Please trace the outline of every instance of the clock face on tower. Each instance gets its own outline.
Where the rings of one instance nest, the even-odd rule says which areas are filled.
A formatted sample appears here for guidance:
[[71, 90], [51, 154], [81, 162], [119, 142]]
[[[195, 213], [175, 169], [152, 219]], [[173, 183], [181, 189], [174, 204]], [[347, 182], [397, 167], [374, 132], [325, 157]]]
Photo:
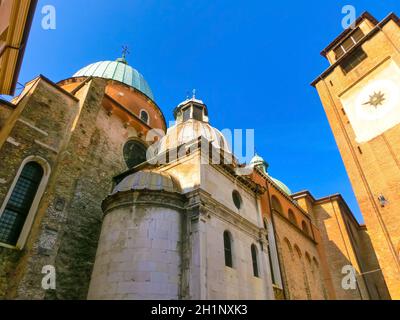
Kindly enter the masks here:
[[355, 138], [358, 143], [364, 143], [369, 141], [382, 134], [396, 125], [400, 124], [400, 69], [394, 61], [389, 60], [354, 85], [340, 96], [341, 101], [354, 131], [356, 137]]
[[366, 121], [371, 121], [378, 120], [383, 118], [394, 109], [398, 105], [399, 99], [399, 86], [391, 80], [376, 80], [365, 87], [358, 95], [356, 103], [357, 115]]

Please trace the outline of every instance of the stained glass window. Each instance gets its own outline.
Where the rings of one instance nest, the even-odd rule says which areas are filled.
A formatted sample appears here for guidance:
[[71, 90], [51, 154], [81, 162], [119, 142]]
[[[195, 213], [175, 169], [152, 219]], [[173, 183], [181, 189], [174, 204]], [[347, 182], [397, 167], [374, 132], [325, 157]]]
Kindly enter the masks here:
[[29, 162], [24, 167], [13, 190], [9, 200], [3, 212], [0, 217], [0, 242], [15, 246], [16, 245], [21, 232], [27, 217], [38, 189], [44, 173], [42, 168], [37, 162]]

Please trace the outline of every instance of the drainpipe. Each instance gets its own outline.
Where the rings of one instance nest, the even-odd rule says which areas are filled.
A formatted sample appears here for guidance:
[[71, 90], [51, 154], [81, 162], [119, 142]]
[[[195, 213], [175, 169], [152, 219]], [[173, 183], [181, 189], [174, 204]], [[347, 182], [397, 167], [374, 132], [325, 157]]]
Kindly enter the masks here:
[[279, 249], [276, 241], [277, 237], [275, 223], [274, 218], [272, 205], [269, 188], [268, 181], [267, 182], [267, 189], [266, 193], [268, 198], [268, 201], [271, 213], [271, 222], [273, 227], [275, 240], [275, 244], [277, 253], [277, 257], [278, 261], [279, 269], [282, 285], [283, 292], [285, 300], [289, 299], [288, 298], [286, 295], [286, 291], [287, 289], [285, 286], [285, 282], [282, 275], [282, 264], [283, 264], [280, 258]]

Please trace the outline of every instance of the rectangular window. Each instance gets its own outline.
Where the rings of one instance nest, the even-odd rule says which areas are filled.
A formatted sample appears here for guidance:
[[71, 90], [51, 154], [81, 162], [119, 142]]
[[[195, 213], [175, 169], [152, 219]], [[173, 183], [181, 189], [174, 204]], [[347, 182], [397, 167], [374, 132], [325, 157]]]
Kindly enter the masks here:
[[190, 119], [191, 117], [191, 108], [189, 107], [184, 110], [183, 111], [183, 120], [184, 122]]
[[346, 53], [348, 51], [355, 45], [355, 43], [352, 37], [350, 37], [343, 41], [342, 46], [342, 47]]
[[258, 261], [258, 256], [256, 247], [253, 244], [251, 247], [252, 262], [253, 266], [253, 273], [254, 277], [255, 277], [259, 278]]
[[230, 233], [226, 232], [224, 232], [224, 244], [225, 262], [225, 266], [232, 268], [233, 268], [233, 264], [232, 245], [232, 239]]
[[338, 60], [346, 53], [358, 43], [364, 36], [364, 34], [360, 28], [357, 28], [350, 36], [343, 41], [335, 48], [333, 50], [335, 54], [336, 60]]
[[357, 43], [364, 37], [364, 33], [362, 32], [360, 28], [357, 28], [352, 35], [352, 36], [356, 43]]
[[197, 106], [193, 106], [193, 119], [201, 121], [203, 121], [203, 109], [201, 107]]
[[345, 58], [341, 65], [342, 68], [345, 74], [349, 73], [352, 70], [357, 66], [365, 59], [367, 58], [367, 56], [365, 52], [360, 48], [359, 48], [353, 52], [349, 57]]
[[344, 49], [340, 46], [334, 49], [334, 51], [336, 60], [340, 59], [345, 53]]

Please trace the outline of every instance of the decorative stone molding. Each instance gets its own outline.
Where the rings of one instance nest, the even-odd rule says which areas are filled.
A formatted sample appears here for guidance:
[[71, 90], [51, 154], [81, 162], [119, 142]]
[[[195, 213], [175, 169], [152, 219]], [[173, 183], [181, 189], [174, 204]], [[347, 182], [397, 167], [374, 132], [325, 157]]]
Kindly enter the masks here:
[[[188, 199], [186, 209], [197, 213], [197, 216], [192, 216], [192, 219], [201, 219], [201, 221], [206, 222], [214, 217], [215, 217], [232, 225], [246, 233], [252, 237], [258, 242], [262, 242], [265, 247], [268, 243], [266, 237], [261, 237], [261, 235], [265, 233], [264, 229], [259, 227], [242, 216], [231, 210], [214, 199], [212, 197], [209, 193], [204, 191], [201, 188], [186, 194]], [[199, 209], [196, 211], [195, 208]]]
[[24, 124], [34, 130], [45, 136], [48, 136], [48, 133], [35, 126], [35, 125], [26, 120], [22, 118], [19, 118], [18, 121]]
[[120, 207], [135, 206], [162, 207], [165, 207], [180, 210], [184, 210], [186, 198], [182, 195], [177, 193], [172, 193], [164, 191], [141, 190], [139, 191], [131, 191], [121, 192], [114, 195], [108, 197], [103, 201], [102, 206], [104, 217], [107, 213]]
[[56, 149], [38, 140], [35, 140], [34, 142], [39, 145], [57, 154], [59, 153], [59, 150]]
[[21, 146], [20, 145], [20, 143], [16, 141], [13, 137], [10, 136], [6, 141], [11, 144], [17, 147]]

